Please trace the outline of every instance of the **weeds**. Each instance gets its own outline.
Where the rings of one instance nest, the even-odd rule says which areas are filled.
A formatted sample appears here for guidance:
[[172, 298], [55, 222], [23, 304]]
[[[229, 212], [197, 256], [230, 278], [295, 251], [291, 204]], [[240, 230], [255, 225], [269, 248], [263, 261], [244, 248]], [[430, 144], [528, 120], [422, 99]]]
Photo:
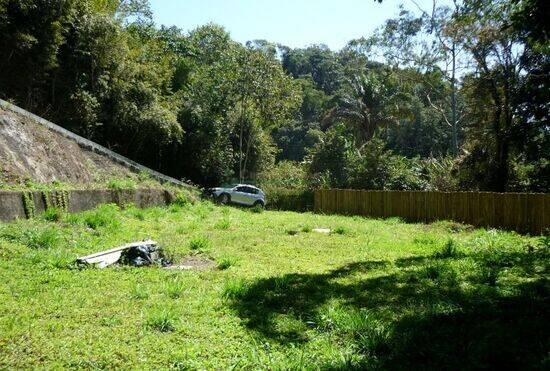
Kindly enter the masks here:
[[301, 230], [304, 233], [310, 233], [312, 231], [312, 227], [308, 225], [306, 225], [302, 227]]
[[108, 181], [107, 186], [109, 189], [117, 191], [127, 190], [131, 190], [136, 189], [137, 186], [134, 180], [130, 178], [126, 178], [118, 179], [115, 178]]
[[228, 230], [230, 227], [230, 222], [228, 219], [224, 218], [224, 219], [218, 221], [214, 226], [215, 229], [222, 230]]
[[346, 228], [342, 226], [337, 226], [333, 231], [334, 234], [343, 235], [349, 232], [347, 230]]
[[180, 191], [180, 192], [177, 193], [173, 202], [175, 205], [182, 207], [189, 205], [190, 203], [189, 199], [186, 194]]
[[218, 264], [217, 265], [218, 269], [223, 270], [225, 270], [231, 267], [232, 266], [236, 265], [236, 264], [238, 260], [237, 258], [230, 256], [224, 256], [218, 260]]
[[144, 209], [139, 208], [134, 205], [133, 205], [126, 208], [126, 211], [129, 215], [138, 220], [143, 221], [145, 220], [146, 213]]
[[52, 222], [58, 222], [62, 220], [63, 219], [65, 214], [64, 211], [58, 208], [54, 207], [50, 208], [49, 208], [44, 212], [43, 217], [44, 220]]
[[165, 283], [165, 287], [164, 288], [165, 292], [170, 298], [175, 299], [179, 298], [185, 290], [185, 286], [184, 282], [176, 278]]
[[[536, 368], [546, 359], [548, 277], [548, 239], [524, 236], [506, 232], [478, 230], [452, 233], [447, 229], [415, 224], [391, 224], [383, 220], [269, 211], [257, 216], [244, 209], [198, 203], [185, 206], [185, 213], [172, 213], [177, 208], [121, 209], [111, 207], [63, 216], [63, 223], [50, 223], [41, 218], [0, 225], [0, 302], [6, 314], [0, 322], [0, 343], [20, 344], [20, 335], [33, 329], [33, 343], [22, 358], [18, 347], [6, 347], [1, 362], [9, 369], [55, 367], [60, 350], [66, 356], [59, 367], [85, 366], [127, 368], [164, 368], [176, 362], [178, 367], [259, 369], [406, 369], [414, 366], [439, 369], [502, 366]], [[217, 268], [183, 272], [151, 268], [129, 269], [121, 267], [69, 271], [76, 256], [84, 255], [150, 236], [159, 241], [172, 261], [183, 262], [193, 245], [192, 259], [202, 260], [201, 250], [214, 248]], [[306, 234], [311, 226], [344, 226], [342, 235]], [[133, 355], [141, 343], [155, 340], [155, 348], [145, 347], [138, 361]], [[87, 346], [97, 335], [106, 342], [103, 347]], [[46, 229], [56, 230], [54, 240], [41, 236]], [[60, 336], [67, 331], [71, 332], [71, 342]], [[298, 232], [293, 238], [286, 234], [286, 228]], [[116, 346], [118, 352], [104, 352]]]
[[42, 227], [38, 226], [22, 230], [13, 225], [0, 231], [0, 237], [9, 241], [16, 242], [26, 246], [32, 249], [50, 249], [56, 247], [61, 238], [59, 231], [54, 227]]
[[435, 244], [436, 240], [435, 237], [429, 234], [425, 233], [421, 234], [419, 234], [414, 237], [413, 241], [415, 244], [422, 245], [426, 246], [427, 244], [429, 246]]
[[462, 255], [455, 240], [450, 238], [445, 243], [442, 247], [433, 254], [434, 257], [439, 259], [454, 258], [462, 256]]
[[145, 327], [149, 329], [155, 330], [161, 332], [168, 332], [175, 331], [177, 319], [175, 314], [170, 310], [166, 308], [156, 307], [149, 310], [145, 318]]
[[487, 285], [491, 287], [496, 287], [499, 276], [500, 271], [497, 267], [493, 267], [481, 266], [478, 272], [478, 278], [480, 283]]
[[119, 208], [116, 204], [106, 204], [105, 205], [101, 205], [96, 209], [92, 211], [84, 213], [83, 218], [83, 222], [90, 228], [96, 230], [103, 227], [115, 227], [120, 224], [118, 212]]
[[248, 285], [246, 281], [241, 278], [236, 279], [230, 279], [227, 281], [225, 283], [222, 290], [222, 296], [227, 299], [235, 299], [240, 298], [245, 296], [248, 290]]
[[264, 207], [260, 205], [255, 205], [249, 209], [252, 213], [256, 213], [259, 214], [264, 212]]
[[317, 320], [320, 330], [329, 331], [341, 336], [348, 337], [358, 345], [362, 353], [372, 356], [388, 351], [389, 345], [390, 332], [386, 326], [369, 311], [365, 309], [346, 308], [342, 306], [337, 305], [330, 307], [319, 315]]
[[141, 300], [147, 299], [149, 297], [149, 293], [145, 286], [141, 284], [136, 284], [132, 289], [130, 293], [130, 296], [132, 299]]
[[211, 244], [210, 240], [205, 236], [195, 236], [190, 240], [189, 244], [189, 248], [194, 251], [199, 251], [203, 252], [208, 250], [210, 248]]

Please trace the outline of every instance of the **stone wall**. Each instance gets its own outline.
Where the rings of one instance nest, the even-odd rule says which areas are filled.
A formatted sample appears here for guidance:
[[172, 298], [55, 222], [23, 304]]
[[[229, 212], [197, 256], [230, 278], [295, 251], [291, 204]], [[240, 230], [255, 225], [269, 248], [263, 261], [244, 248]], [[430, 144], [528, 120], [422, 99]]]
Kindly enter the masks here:
[[[96, 190], [73, 190], [67, 191], [68, 195], [68, 211], [72, 213], [93, 209], [101, 204], [114, 203], [120, 206], [126, 205], [131, 203], [141, 208], [156, 206], [164, 206], [170, 204], [174, 198], [174, 194], [168, 190], [158, 189], [147, 189], [125, 190], [119, 191], [98, 189]], [[24, 200], [24, 192], [20, 191], [0, 191], [0, 221], [10, 221], [27, 218]], [[46, 207], [44, 192], [38, 191], [32, 191], [32, 198], [34, 201], [34, 209], [35, 215], [39, 215], [45, 211]]]

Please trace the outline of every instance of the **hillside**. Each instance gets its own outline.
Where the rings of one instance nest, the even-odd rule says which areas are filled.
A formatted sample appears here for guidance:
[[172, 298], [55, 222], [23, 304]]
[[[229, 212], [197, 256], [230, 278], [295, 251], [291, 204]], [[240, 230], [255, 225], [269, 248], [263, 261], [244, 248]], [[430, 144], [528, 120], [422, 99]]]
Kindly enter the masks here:
[[[130, 168], [119, 163], [113, 159], [85, 148], [73, 140], [45, 126], [26, 114], [21, 114], [0, 106], [0, 186], [8, 187], [20, 185], [30, 181], [42, 184], [57, 182], [73, 185], [88, 187], [95, 185], [103, 185], [114, 179], [119, 180], [123, 179], [132, 182], [143, 182], [143, 178]], [[159, 183], [148, 180], [148, 186]]]
[[148, 168], [42, 118], [0, 99], [0, 188], [26, 187], [34, 185], [47, 184], [54, 182], [80, 188], [101, 187], [115, 183], [117, 187], [132, 187], [136, 185], [150, 187], [156, 187], [163, 183], [192, 189], [193, 186]]

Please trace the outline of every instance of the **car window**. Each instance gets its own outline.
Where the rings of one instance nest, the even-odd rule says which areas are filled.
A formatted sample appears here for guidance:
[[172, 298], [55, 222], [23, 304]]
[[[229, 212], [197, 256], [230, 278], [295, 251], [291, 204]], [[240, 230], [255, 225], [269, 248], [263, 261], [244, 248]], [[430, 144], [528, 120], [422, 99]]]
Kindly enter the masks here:
[[251, 194], [256, 194], [258, 193], [257, 189], [250, 187], [244, 187], [246, 188], [245, 192]]
[[235, 191], [240, 192], [248, 193], [247, 192], [247, 188], [249, 187], [242, 186], [238, 186], [240, 187], [236, 187], [235, 190]]

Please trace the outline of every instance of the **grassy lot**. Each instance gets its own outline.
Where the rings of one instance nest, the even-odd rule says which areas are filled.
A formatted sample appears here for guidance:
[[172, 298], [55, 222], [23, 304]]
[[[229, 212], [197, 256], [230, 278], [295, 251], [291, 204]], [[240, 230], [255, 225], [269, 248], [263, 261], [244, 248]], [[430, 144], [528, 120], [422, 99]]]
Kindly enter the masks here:
[[[287, 369], [414, 368], [549, 367], [550, 340], [548, 264], [550, 259], [548, 238], [530, 238], [507, 232], [476, 230], [455, 223], [407, 224], [397, 219], [382, 220], [269, 211], [258, 213], [249, 210], [200, 203], [166, 208], [120, 210], [111, 205], [73, 216], [52, 212], [40, 219], [0, 225], [0, 369], [41, 367], [50, 368], [258, 368]], [[160, 268], [134, 268], [80, 269], [73, 264], [75, 257], [145, 238], [157, 239], [176, 261], [191, 254], [214, 259], [218, 268], [200, 271], [173, 271]], [[316, 227], [333, 229], [330, 235], [313, 232]]]

